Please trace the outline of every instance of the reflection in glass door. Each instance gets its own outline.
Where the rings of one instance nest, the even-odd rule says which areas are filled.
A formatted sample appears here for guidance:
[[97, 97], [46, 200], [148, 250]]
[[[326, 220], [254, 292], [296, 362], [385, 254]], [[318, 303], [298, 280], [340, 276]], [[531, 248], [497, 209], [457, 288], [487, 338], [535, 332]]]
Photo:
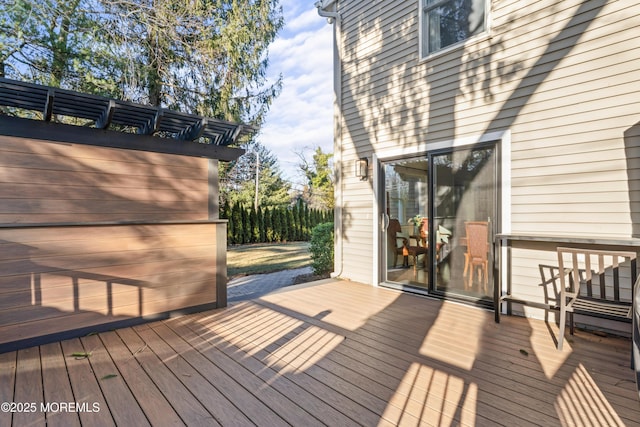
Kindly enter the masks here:
[[404, 159], [383, 163], [385, 230], [383, 241], [383, 282], [427, 290], [432, 293], [482, 300], [492, 301], [493, 290], [492, 267], [492, 243], [495, 230], [497, 207], [497, 149], [494, 143], [470, 148], [433, 152], [422, 158]]
[[437, 258], [436, 291], [448, 294], [460, 294], [481, 299], [490, 299], [493, 294], [492, 265], [492, 245], [497, 207], [497, 155], [495, 145], [431, 155], [433, 178], [433, 199], [434, 227], [447, 233], [447, 242], [437, 242], [441, 245]]
[[427, 170], [428, 162], [426, 158], [389, 162], [384, 165], [385, 187], [385, 211], [387, 222], [385, 252], [386, 262], [385, 281], [406, 285], [421, 287], [428, 287], [428, 268], [430, 264], [428, 254], [428, 189]]

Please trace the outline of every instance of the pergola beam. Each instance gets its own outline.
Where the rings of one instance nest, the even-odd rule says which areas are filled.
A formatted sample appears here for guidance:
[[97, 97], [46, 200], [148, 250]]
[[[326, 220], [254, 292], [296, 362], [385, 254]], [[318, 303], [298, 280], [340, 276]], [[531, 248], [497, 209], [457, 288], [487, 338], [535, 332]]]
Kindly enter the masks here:
[[110, 100], [107, 107], [103, 112], [100, 117], [96, 122], [96, 127], [100, 129], [104, 129], [108, 128], [111, 123], [116, 105], [115, 100]]
[[40, 121], [8, 116], [0, 115], [0, 135], [88, 145], [122, 149], [144, 151], [215, 159], [223, 161], [232, 161], [244, 154], [245, 150], [221, 145], [191, 142], [165, 138], [159, 141], [157, 137], [92, 128]]
[[[94, 121], [96, 129], [106, 129], [111, 126], [126, 131], [132, 128], [137, 129], [139, 134], [148, 135], [157, 135], [163, 139], [174, 138], [187, 141], [192, 141], [202, 138], [207, 139], [218, 145], [227, 145], [235, 143], [239, 137], [251, 135], [256, 132], [256, 128], [232, 122], [169, 110], [154, 106], [137, 104], [125, 101], [111, 99], [96, 95], [86, 94], [14, 80], [0, 78], [0, 105], [41, 112], [45, 123], [54, 120], [56, 115], [80, 118], [84, 120]], [[160, 145], [166, 142], [157, 141]]]
[[175, 136], [177, 139], [189, 141], [194, 141], [201, 137], [207, 125], [207, 118], [202, 118], [202, 119], [188, 127]]
[[52, 117], [54, 98], [55, 98], [54, 90], [53, 89], [49, 89], [47, 93], [45, 107], [44, 105], [43, 116], [43, 120], [47, 122], [50, 122]]

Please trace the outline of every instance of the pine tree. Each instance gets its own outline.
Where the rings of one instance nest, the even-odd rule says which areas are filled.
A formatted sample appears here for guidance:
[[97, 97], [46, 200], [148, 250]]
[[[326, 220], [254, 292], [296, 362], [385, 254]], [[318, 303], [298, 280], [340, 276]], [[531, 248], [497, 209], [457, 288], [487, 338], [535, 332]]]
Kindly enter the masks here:
[[268, 49], [283, 25], [282, 9], [278, 0], [161, 1], [157, 0], [13, 0], [0, 2], [0, 74], [4, 77], [46, 84], [56, 87], [121, 98], [131, 101], [212, 117], [261, 125], [271, 103], [281, 90], [282, 76], [272, 80], [267, 79]]
[[258, 242], [263, 243], [267, 242], [266, 241], [266, 237], [265, 218], [265, 213], [261, 206], [258, 206], [257, 214], [258, 224]]
[[239, 204], [234, 204], [232, 207], [232, 219], [231, 217], [232, 225], [232, 244], [243, 244], [243, 226], [242, 213], [243, 207]]
[[266, 236], [265, 242], [270, 243], [274, 241], [274, 235], [272, 219], [272, 210], [266, 207], [264, 215], [264, 219]]

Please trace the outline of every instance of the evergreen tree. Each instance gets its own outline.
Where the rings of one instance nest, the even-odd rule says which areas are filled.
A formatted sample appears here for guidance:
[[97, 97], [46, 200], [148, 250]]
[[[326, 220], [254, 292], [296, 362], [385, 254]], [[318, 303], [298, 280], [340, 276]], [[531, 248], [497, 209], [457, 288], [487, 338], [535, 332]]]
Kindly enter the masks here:
[[303, 212], [305, 227], [305, 240], [309, 240], [311, 237], [311, 230], [313, 227], [311, 224], [310, 211], [308, 205], [305, 204], [304, 209], [304, 214]]
[[273, 242], [274, 240], [274, 236], [272, 218], [272, 210], [266, 207], [264, 215], [265, 229], [266, 237], [265, 241], [269, 243]]
[[282, 10], [277, 0], [226, 0], [204, 1], [144, 0], [12, 0], [0, 2], [0, 76], [115, 97], [206, 116], [261, 125], [271, 103], [281, 90], [281, 77], [272, 82], [267, 80], [268, 48], [283, 25]]
[[295, 229], [293, 217], [293, 213], [291, 209], [287, 208], [286, 210], [285, 208], [286, 220], [286, 239], [289, 241], [294, 241], [296, 240], [295, 235]]
[[252, 205], [249, 212], [249, 225], [251, 232], [250, 238], [250, 242], [253, 243], [259, 242], [259, 229], [258, 218], [256, 209]]
[[231, 243], [236, 244], [240, 244], [244, 243], [243, 240], [243, 214], [242, 216], [243, 207], [239, 204], [234, 204], [232, 208], [232, 234], [233, 238]]
[[251, 239], [252, 231], [250, 225], [249, 213], [245, 207], [241, 204], [242, 209], [241, 210], [242, 231], [241, 242], [243, 244], [250, 243]]
[[98, 0], [14, 0], [0, 2], [0, 77], [4, 77], [58, 87], [109, 96], [120, 96], [121, 91], [118, 85], [120, 72], [116, 69], [122, 64], [111, 50], [110, 44], [105, 40], [104, 27], [101, 25]]
[[301, 153], [297, 153], [301, 161], [299, 167], [307, 181], [303, 196], [307, 204], [315, 208], [329, 209], [333, 209], [334, 205], [334, 192], [333, 173], [331, 161], [333, 155], [330, 153], [324, 153], [320, 147], [316, 147], [310, 161]]
[[273, 233], [275, 242], [282, 242], [282, 231], [283, 229], [281, 208], [274, 208], [272, 212]]
[[234, 162], [220, 164], [220, 194], [221, 202], [228, 201], [242, 203], [247, 206], [254, 205], [256, 188], [256, 170], [259, 162], [258, 175], [258, 206], [285, 206], [289, 204], [291, 199], [290, 192], [292, 186], [282, 178], [282, 173], [279, 167], [277, 158], [265, 147], [257, 142], [245, 146], [247, 152]]
[[258, 223], [258, 242], [263, 243], [267, 242], [266, 238], [265, 217], [265, 211], [259, 205], [257, 213]]

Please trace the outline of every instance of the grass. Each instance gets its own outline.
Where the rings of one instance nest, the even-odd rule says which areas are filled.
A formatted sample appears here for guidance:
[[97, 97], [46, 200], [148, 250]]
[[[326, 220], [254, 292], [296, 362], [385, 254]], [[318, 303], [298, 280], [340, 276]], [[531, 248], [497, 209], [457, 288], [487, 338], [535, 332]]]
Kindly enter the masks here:
[[308, 242], [291, 242], [293, 243], [273, 244], [258, 244], [230, 246], [227, 251], [227, 268], [229, 278], [246, 275], [266, 273], [290, 269], [295, 269], [311, 265], [311, 260]]

